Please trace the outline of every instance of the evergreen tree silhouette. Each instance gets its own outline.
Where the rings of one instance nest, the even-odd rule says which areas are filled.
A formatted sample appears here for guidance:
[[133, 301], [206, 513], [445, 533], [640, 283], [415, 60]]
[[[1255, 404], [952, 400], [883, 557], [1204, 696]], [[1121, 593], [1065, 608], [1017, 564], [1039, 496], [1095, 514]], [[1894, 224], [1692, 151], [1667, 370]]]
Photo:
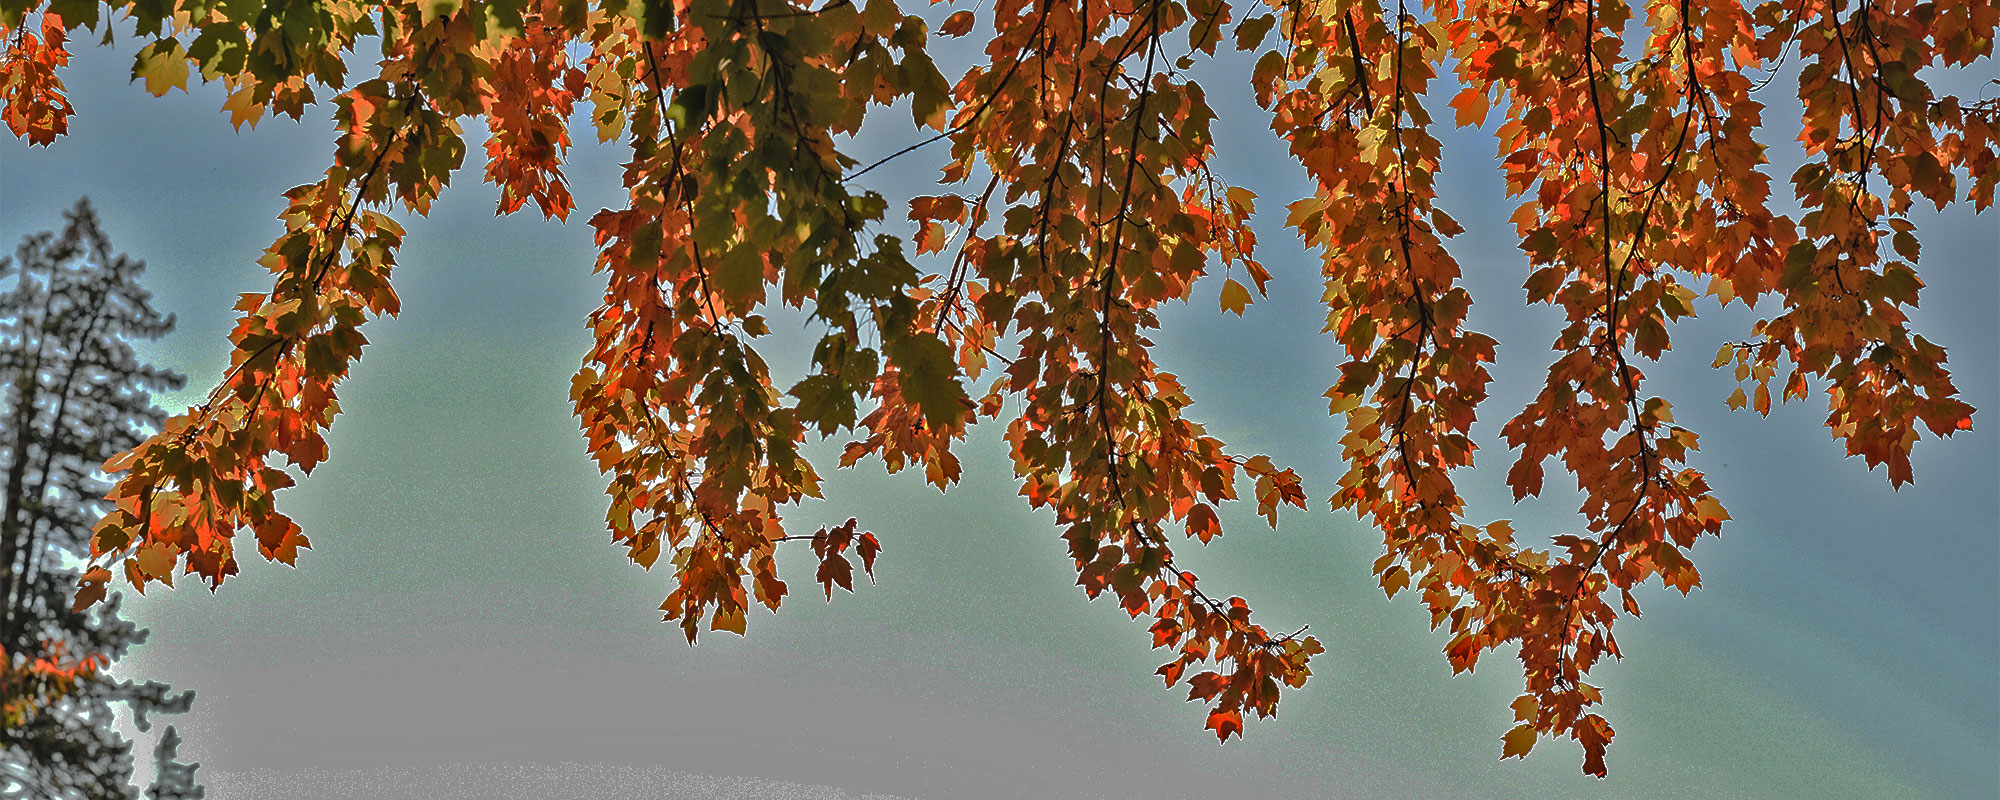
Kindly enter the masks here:
[[153, 783], [146, 793], [147, 800], [203, 800], [206, 791], [195, 782], [195, 773], [199, 765], [180, 762], [176, 753], [181, 740], [175, 728], [169, 724], [165, 729], [154, 751], [155, 766], [156, 770]]
[[[105, 459], [140, 442], [165, 420], [150, 394], [183, 386], [183, 376], [139, 362], [129, 342], [134, 339], [156, 339], [171, 330], [175, 319], [150, 307], [150, 293], [136, 283], [145, 263], [113, 252], [86, 198], [67, 214], [62, 233], [44, 232], [26, 237], [12, 258], [0, 258], [0, 468], [4, 468], [4, 513], [0, 515], [0, 643], [9, 680], [0, 683], [8, 709], [0, 735], [0, 798], [25, 797], [52, 800], [134, 799], [132, 744], [112, 728], [114, 702], [127, 705], [139, 730], [150, 729], [149, 713], [182, 713], [191, 706], [193, 691], [174, 692], [164, 683], [113, 679], [102, 669], [145, 640], [147, 632], [121, 617], [116, 601], [77, 614], [70, 601], [109, 482], [99, 469]], [[173, 760], [180, 736], [169, 727], [157, 752], [164, 783], [154, 785], [159, 798], [199, 798], [190, 766]], [[73, 686], [30, 694], [30, 665], [91, 658], [99, 667], [78, 672]]]

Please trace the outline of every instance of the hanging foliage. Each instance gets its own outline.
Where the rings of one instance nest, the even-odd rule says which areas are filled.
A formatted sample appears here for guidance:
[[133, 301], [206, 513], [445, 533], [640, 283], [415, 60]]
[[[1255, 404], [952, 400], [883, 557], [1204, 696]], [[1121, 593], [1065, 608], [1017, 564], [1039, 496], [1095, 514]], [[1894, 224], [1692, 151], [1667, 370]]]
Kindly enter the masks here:
[[[1347, 426], [1332, 503], [1379, 526], [1387, 549], [1374, 568], [1386, 593], [1419, 592], [1460, 671], [1492, 649], [1517, 649], [1526, 681], [1502, 752], [1522, 756], [1544, 735], [1575, 738], [1597, 776], [1611, 732], [1586, 673], [1618, 648], [1611, 629], [1647, 580], [1688, 592], [1700, 579], [1687, 551], [1729, 517], [1689, 458], [1698, 441], [1643, 379], [1698, 299], [1773, 301], [1771, 315], [1716, 357], [1744, 383], [1737, 406], [1824, 394], [1831, 434], [1901, 486], [1920, 429], [1942, 437], [1971, 426], [1938, 346], [1907, 326], [1920, 286], [1912, 203], [1992, 203], [1998, 104], [1936, 95], [1924, 75], [1989, 57], [1998, 12], [1991, 0], [1532, 0], [1332, 0], [1274, 8], [1215, 0], [1001, 0], [951, 12], [936, 29], [890, 0], [599, 0], [206, 2], [110, 2], [144, 42], [132, 74], [157, 95], [199, 78], [222, 84], [236, 125], [330, 101], [340, 134], [324, 180], [289, 191], [284, 233], [263, 256], [274, 288], [241, 299], [230, 370], [205, 401], [105, 467], [121, 475], [77, 603], [95, 603], [119, 572], [136, 588], [188, 574], [215, 586], [237, 570], [236, 533], [247, 530], [264, 558], [291, 563], [309, 540], [272, 497], [323, 460], [339, 382], [363, 347], [362, 323], [398, 307], [389, 279], [403, 231], [381, 208], [424, 213], [467, 154], [460, 121], [480, 117], [501, 208], [565, 218], [575, 207], [562, 171], [574, 120], [629, 146], [625, 207], [592, 216], [606, 301], [588, 320], [595, 339], [571, 391], [593, 457], [610, 478], [610, 536], [649, 569], [664, 557], [676, 580], [662, 608], [692, 642], [704, 629], [743, 632], [752, 602], [776, 610], [788, 593], [772, 555], [784, 541], [811, 541], [824, 595], [872, 568], [880, 543], [855, 524], [803, 533], [781, 512], [821, 489], [808, 438], [848, 438], [841, 467], [873, 457], [947, 488], [960, 477], [958, 444], [975, 420], [1002, 418], [1023, 497], [1054, 512], [1087, 595], [1110, 594], [1171, 653], [1158, 674], [1207, 706], [1206, 726], [1224, 741], [1306, 681], [1319, 641], [1255, 623], [1244, 599], [1216, 594], [1174, 559], [1181, 534], [1206, 544], [1221, 532], [1219, 507], [1242, 498], [1275, 526], [1280, 508], [1308, 502], [1295, 471], [1230, 450], [1185, 413], [1192, 400], [1150, 350], [1160, 311], [1208, 279], [1235, 314], [1270, 289], [1250, 223], [1257, 197], [1214, 173], [1213, 112], [1194, 66], [1226, 46], [1255, 54], [1248, 85], [1316, 189], [1286, 205], [1286, 222], [1321, 256], [1328, 324], [1344, 359], [1326, 397]], [[1459, 490], [1497, 342], [1464, 326], [1472, 302], [1446, 241], [1461, 231], [1436, 196], [1440, 149], [1433, 112], [1493, 129], [1528, 264], [1527, 295], [1565, 318], [1542, 391], [1504, 425], [1515, 498], [1540, 494], [1550, 458], [1577, 480], [1585, 529], [1517, 539], [1508, 522], [1469, 519]], [[38, 144], [61, 134], [70, 114], [57, 75], [71, 31], [110, 23], [90, 0], [0, 0], [8, 126]], [[909, 240], [868, 173], [836, 144], [888, 104], [905, 104], [944, 154], [938, 192], [908, 202]], [[819, 330], [808, 375], [777, 386], [757, 346], [778, 304], [805, 311]], [[1808, 160], [1792, 177], [1800, 218], [1773, 212], [1765, 144], [1797, 135]], [[1799, 62], [1799, 126], [1765, 126], [1756, 92], [1789, 58]], [[984, 56], [953, 83], [931, 61], [932, 36], [969, 37]], [[349, 76], [362, 42], [380, 42], [377, 69]]]

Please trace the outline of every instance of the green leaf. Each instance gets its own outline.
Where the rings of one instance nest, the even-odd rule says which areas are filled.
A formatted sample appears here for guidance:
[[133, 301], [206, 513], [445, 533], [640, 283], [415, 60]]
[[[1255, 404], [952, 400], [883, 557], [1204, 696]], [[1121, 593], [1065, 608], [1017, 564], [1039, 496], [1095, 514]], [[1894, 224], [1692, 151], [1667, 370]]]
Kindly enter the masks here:
[[1817, 249], [1810, 239], [1796, 242], [1786, 253], [1786, 268], [1779, 281], [1780, 288], [1790, 289], [1798, 287], [1806, 280], [1817, 253]]
[[854, 426], [856, 419], [856, 407], [853, 394], [843, 387], [835, 376], [827, 374], [808, 375], [788, 392], [798, 400], [797, 410], [802, 420], [814, 426], [823, 435]]
[[918, 406], [926, 424], [934, 428], [955, 429], [962, 423], [962, 417], [970, 406], [970, 401], [958, 378], [958, 369], [948, 345], [933, 334], [926, 333], [893, 340], [885, 344], [884, 348], [892, 364], [900, 370], [902, 395]]
[[913, 117], [917, 125], [941, 131], [946, 129], [947, 114], [953, 105], [950, 98], [950, 87], [927, 54], [921, 51], [907, 53], [902, 66], [905, 75], [911, 84], [912, 106]]
[[736, 245], [726, 252], [713, 274], [717, 290], [730, 303], [753, 302], [757, 299], [764, 280], [764, 261], [761, 248], [747, 242]]
[[[65, 27], [73, 30], [79, 26], [94, 29], [100, 18], [99, 13], [100, 3], [95, 0], [51, 0], [47, 7], [47, 11], [54, 13], [62, 19]], [[10, 20], [9, 27], [19, 27]]]
[[1269, 13], [1245, 20], [1236, 30], [1237, 46], [1239, 50], [1250, 50], [1259, 46], [1275, 23], [1275, 17]]

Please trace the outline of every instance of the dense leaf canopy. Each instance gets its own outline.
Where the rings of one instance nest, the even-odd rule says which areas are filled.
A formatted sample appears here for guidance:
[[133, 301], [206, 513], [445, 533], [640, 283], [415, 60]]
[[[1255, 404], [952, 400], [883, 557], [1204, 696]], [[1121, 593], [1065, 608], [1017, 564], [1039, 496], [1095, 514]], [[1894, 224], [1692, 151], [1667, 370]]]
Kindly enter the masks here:
[[[1771, 315], [1716, 355], [1745, 385], [1736, 405], [1825, 396], [1831, 434], [1901, 485], [1920, 429], [1943, 436], [1971, 426], [1938, 346], [1907, 327], [1920, 285], [1912, 204], [1992, 203], [1999, 104], [1938, 95], [1925, 76], [1990, 57], [1999, 12], [1990, 0], [1655, 0], [1638, 7], [1623, 0], [1330, 0], [1272, 8], [1214, 0], [999, 0], [928, 22], [887, 0], [681, 0], [658, 2], [291, 0], [110, 2], [144, 42], [132, 74], [159, 94], [199, 77], [223, 84], [237, 125], [331, 101], [340, 135], [324, 180], [289, 192], [284, 234], [265, 253], [273, 290], [242, 297], [231, 368], [207, 400], [105, 467], [122, 473], [77, 601], [101, 598], [118, 568], [134, 587], [191, 574], [216, 586], [236, 570], [235, 533], [248, 528], [262, 557], [291, 563], [308, 540], [272, 497], [325, 458], [337, 384], [362, 349], [361, 323], [399, 308], [388, 279], [403, 232], [383, 206], [424, 213], [467, 154], [461, 120], [484, 119], [487, 180], [501, 187], [501, 211], [573, 212], [562, 169], [574, 120], [629, 146], [626, 206], [592, 216], [606, 292], [572, 396], [593, 456], [610, 478], [609, 532], [642, 566], [668, 560], [676, 581], [662, 608], [692, 641], [703, 629], [743, 632], [752, 602], [776, 609], [788, 593], [772, 555], [783, 541], [810, 540], [824, 596], [853, 584], [852, 552], [869, 571], [881, 545], [855, 524], [807, 533], [787, 528], [780, 511], [821, 491], [808, 437], [849, 438], [841, 466], [873, 457], [947, 488], [961, 471], [954, 447], [977, 419], [1003, 418], [1023, 497], [1055, 513], [1086, 593], [1112, 596], [1172, 654], [1158, 674], [1207, 706], [1207, 727], [1224, 741], [1306, 681], [1318, 640], [1270, 630], [1175, 563], [1176, 533], [1207, 543], [1222, 531], [1217, 508], [1241, 496], [1270, 521], [1308, 498], [1295, 471], [1232, 451], [1184, 413], [1192, 400], [1149, 351], [1159, 312], [1208, 277], [1235, 313], [1268, 289], [1250, 222], [1257, 197], [1216, 175], [1209, 90], [1190, 71], [1223, 46], [1254, 54], [1248, 85], [1316, 189], [1285, 206], [1286, 222], [1321, 256], [1328, 328], [1345, 360], [1326, 397], [1347, 424], [1331, 506], [1356, 512], [1383, 532], [1382, 588], [1420, 592], [1458, 670], [1492, 649], [1516, 649], [1526, 678], [1502, 752], [1522, 756], [1543, 735], [1575, 738], [1598, 776], [1611, 732], [1586, 673], [1617, 648], [1612, 622], [1638, 610], [1631, 589], [1653, 579], [1686, 593], [1700, 582], [1687, 550], [1729, 517], [1689, 458], [1697, 443], [1642, 374], [1700, 298], [1774, 302]], [[1469, 519], [1458, 487], [1497, 342], [1464, 326], [1472, 302], [1447, 243], [1461, 229], [1439, 206], [1436, 113], [1492, 128], [1530, 270], [1526, 296], [1565, 315], [1542, 392], [1503, 425], [1515, 498], [1540, 494], [1550, 458], [1577, 481], [1583, 530], [1537, 532], [1518, 543], [1508, 522]], [[97, 0], [2, 0], [7, 124], [31, 142], [50, 142], [69, 122], [56, 71], [77, 28], [110, 29]], [[903, 104], [936, 135], [890, 158], [943, 158], [939, 190], [907, 204], [916, 234], [903, 240], [865, 165], [839, 149], [874, 107]], [[778, 387], [756, 347], [775, 305], [802, 310], [820, 332], [804, 379]], [[1791, 177], [1799, 218], [1774, 211], [1765, 145], [1796, 134], [1808, 159]], [[1757, 95], [1789, 61], [1804, 112], [1796, 127], [1765, 125]], [[982, 58], [953, 82], [932, 63], [932, 34], [983, 39]], [[381, 51], [374, 70], [349, 76], [363, 42]]]

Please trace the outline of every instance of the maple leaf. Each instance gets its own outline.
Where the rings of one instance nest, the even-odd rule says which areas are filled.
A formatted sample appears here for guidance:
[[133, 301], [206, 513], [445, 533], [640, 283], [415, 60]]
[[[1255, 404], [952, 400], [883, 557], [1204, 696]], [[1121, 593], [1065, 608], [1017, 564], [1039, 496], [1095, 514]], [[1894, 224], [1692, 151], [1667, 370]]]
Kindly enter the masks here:
[[1245, 308], [1252, 300], [1250, 293], [1242, 284], [1233, 279], [1229, 279], [1224, 283], [1220, 297], [1221, 310], [1241, 316]]
[[132, 75], [135, 80], [143, 79], [147, 91], [156, 96], [162, 96], [172, 89], [186, 89], [186, 83], [190, 74], [186, 50], [175, 40], [171, 38], [149, 44], [141, 49], [135, 60]]
[[900, 387], [903, 397], [920, 408], [925, 423], [933, 427], [954, 428], [972, 405], [966, 392], [958, 378], [958, 367], [949, 347], [939, 337], [917, 336], [896, 340], [886, 346], [888, 358], [899, 367], [901, 376]]
[[1207, 728], [1215, 731], [1219, 741], [1226, 741], [1232, 735], [1241, 736], [1242, 730], [1242, 719], [1240, 711], [1233, 710], [1219, 710], [1212, 712], [1209, 716], [1206, 724]]

